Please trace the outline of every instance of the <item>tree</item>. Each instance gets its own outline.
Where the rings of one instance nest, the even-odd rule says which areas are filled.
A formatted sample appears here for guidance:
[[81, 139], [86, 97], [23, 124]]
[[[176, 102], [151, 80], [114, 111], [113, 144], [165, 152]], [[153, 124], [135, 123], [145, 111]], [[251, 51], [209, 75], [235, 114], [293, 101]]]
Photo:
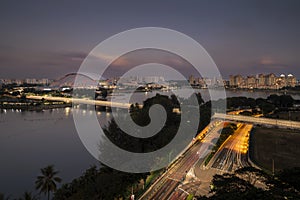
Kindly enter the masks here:
[[0, 200], [9, 200], [10, 198], [10, 196], [5, 196], [4, 194], [0, 193]]
[[101, 93], [102, 97], [102, 98], [106, 99], [108, 95], [108, 93], [107, 89], [104, 89], [104, 91], [103, 89]]
[[37, 200], [38, 198], [30, 192], [28, 192], [26, 191], [19, 200]]
[[300, 174], [300, 167], [296, 167], [296, 168], [289, 169], [285, 169], [281, 171], [280, 170], [279, 176], [278, 174], [279, 179], [288, 184], [294, 187], [299, 191], [300, 191], [300, 184], [299, 180]]
[[281, 95], [280, 98], [281, 106], [284, 107], [293, 107], [294, 101], [294, 99], [289, 95]]
[[211, 192], [215, 195], [210, 199], [264, 199], [270, 199], [267, 197], [269, 197], [267, 193], [263, 190], [254, 186], [249, 182], [238, 177], [233, 174], [226, 174], [222, 175], [215, 175], [213, 180], [212, 183], [214, 187], [213, 188]]
[[145, 179], [148, 173], [140, 174], [135, 174], [118, 171], [108, 167], [103, 164], [99, 170], [96, 166], [91, 166], [83, 175], [75, 179], [70, 183], [65, 184], [59, 189], [55, 192], [53, 200], [72, 200], [91, 199], [95, 200], [118, 199], [128, 199], [131, 194], [131, 189], [140, 182], [141, 179]]
[[211, 194], [209, 198], [204, 196], [198, 197], [198, 200], [205, 200], [209, 199], [218, 200], [225, 199], [223, 200], [256, 199], [268, 200], [271, 199], [275, 200], [288, 199], [299, 199], [300, 193], [297, 189], [299, 186], [299, 168], [284, 170], [278, 175], [272, 176], [260, 170], [250, 167], [240, 169], [236, 170], [235, 173], [231, 174], [215, 175], [212, 181], [212, 188], [210, 192]]
[[171, 96], [171, 100], [174, 106], [176, 107], [180, 107], [180, 104], [176, 96], [177, 95], [172, 94]]
[[199, 105], [201, 105], [205, 103], [205, 102], [202, 97], [201, 93], [196, 93], [196, 97]]
[[261, 185], [263, 185], [267, 187], [268, 183], [268, 179], [269, 181], [271, 178], [268, 174], [261, 170], [257, 169], [253, 167], [243, 167], [245, 168], [241, 168], [235, 171], [235, 175], [238, 177], [243, 179], [252, 185], [256, 185], [257, 182], [261, 183]]
[[61, 178], [56, 176], [58, 173], [58, 171], [55, 171], [53, 165], [50, 165], [46, 167], [41, 169], [41, 175], [37, 177], [37, 179], [35, 183], [36, 185], [36, 189], [40, 190], [40, 194], [41, 193], [47, 194], [48, 200], [49, 200], [50, 196], [50, 192], [55, 192], [57, 188], [57, 187], [56, 183], [60, 183], [62, 179]]

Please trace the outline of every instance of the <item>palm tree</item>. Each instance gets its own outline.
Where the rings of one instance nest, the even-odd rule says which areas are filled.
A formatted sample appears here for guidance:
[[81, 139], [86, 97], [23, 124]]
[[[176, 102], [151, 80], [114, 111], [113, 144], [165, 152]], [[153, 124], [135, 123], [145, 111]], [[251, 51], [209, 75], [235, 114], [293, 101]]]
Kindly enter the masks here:
[[42, 193], [47, 194], [49, 200], [50, 196], [50, 192], [55, 192], [57, 188], [57, 187], [56, 183], [60, 183], [62, 179], [61, 178], [56, 176], [58, 173], [58, 171], [55, 171], [53, 165], [50, 165], [46, 167], [41, 169], [41, 175], [37, 177], [37, 179], [35, 183], [36, 185], [36, 189], [41, 191], [39, 192]]

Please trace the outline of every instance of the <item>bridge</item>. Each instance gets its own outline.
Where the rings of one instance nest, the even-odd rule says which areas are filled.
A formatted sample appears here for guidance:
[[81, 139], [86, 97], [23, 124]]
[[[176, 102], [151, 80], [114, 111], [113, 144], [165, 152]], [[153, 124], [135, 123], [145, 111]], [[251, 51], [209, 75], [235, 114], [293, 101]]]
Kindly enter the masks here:
[[236, 121], [245, 122], [256, 124], [262, 124], [274, 126], [291, 128], [296, 129], [300, 129], [300, 122], [295, 121], [283, 120], [276, 119], [262, 118], [248, 116], [236, 115], [231, 115], [220, 113], [215, 113], [213, 116], [213, 118], [218, 118], [226, 120]]
[[60, 101], [68, 103], [81, 104], [92, 105], [109, 107], [114, 108], [120, 108], [129, 109], [131, 105], [132, 104], [127, 103], [123, 103], [107, 101], [99, 100], [94, 100], [78, 98], [73, 98], [59, 97], [41, 96], [37, 96], [29, 95], [31, 96], [26, 96], [27, 99], [40, 100], [45, 99], [43, 100], [56, 101]]
[[72, 72], [74, 73], [69, 73], [57, 79], [52, 83], [49, 86], [49, 87], [54, 88], [58, 88], [62, 86], [74, 87], [76, 77], [78, 82], [76, 86], [85, 87], [94, 87], [98, 85], [99, 80], [105, 80], [105, 78], [101, 77], [100, 77], [96, 74], [88, 73], [84, 73]]

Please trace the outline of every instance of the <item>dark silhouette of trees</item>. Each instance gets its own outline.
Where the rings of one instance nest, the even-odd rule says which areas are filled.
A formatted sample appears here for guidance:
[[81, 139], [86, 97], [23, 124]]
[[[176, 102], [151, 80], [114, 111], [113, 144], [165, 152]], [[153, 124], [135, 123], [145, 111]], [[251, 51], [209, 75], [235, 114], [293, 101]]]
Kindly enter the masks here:
[[279, 108], [282, 107], [292, 107], [294, 103], [294, 99], [289, 95], [283, 95], [279, 96], [275, 94], [271, 95], [267, 98], [268, 101], [274, 105]]
[[[123, 149], [133, 152], [151, 152], [163, 147], [171, 141], [177, 132], [181, 120], [179, 115], [173, 112], [173, 108], [177, 107], [172, 103], [174, 102], [167, 96], [158, 94], [151, 98], [147, 99], [141, 108], [138, 104], [131, 105], [130, 110], [130, 117], [138, 126], [143, 127], [148, 125], [151, 121], [149, 115], [149, 111], [152, 105], [158, 104], [164, 107], [167, 115], [166, 121], [164, 125], [160, 131], [156, 134], [148, 138], [144, 138], [134, 137], [126, 133], [118, 127], [116, 122], [113, 118], [107, 127], [104, 131], [107, 137], [115, 144]], [[131, 131], [139, 132], [142, 134], [141, 130], [139, 127]], [[126, 120], [130, 120], [127, 118], [122, 118], [122, 122], [126, 124]], [[150, 132], [153, 130], [145, 130]]]
[[5, 196], [4, 194], [0, 193], [0, 200], [9, 200], [10, 198], [10, 196]]
[[296, 101], [289, 95], [281, 95], [279, 96], [275, 94], [274, 95], [270, 95], [267, 99], [260, 98], [256, 99], [244, 97], [235, 97], [227, 98], [227, 109], [254, 109], [259, 108], [264, 112], [262, 113], [267, 114], [275, 110], [275, 108], [285, 108], [292, 107]]
[[38, 200], [38, 197], [32, 194], [32, 192], [28, 192], [26, 191], [19, 200]]
[[50, 165], [46, 167], [41, 169], [41, 175], [38, 176], [36, 182], [35, 181], [36, 187], [36, 189], [40, 191], [40, 193], [48, 194], [47, 195], [48, 200], [50, 199], [50, 192], [55, 192], [57, 188], [57, 183], [59, 183], [63, 180], [60, 177], [56, 176], [58, 173], [58, 171], [55, 171], [53, 165]]
[[274, 176], [272, 176], [260, 170], [251, 167], [247, 167], [238, 170], [233, 174], [215, 175], [212, 182], [212, 188], [210, 192], [213, 194], [209, 197], [203, 197], [205, 196], [198, 197], [198, 200], [211, 199], [223, 200], [254, 199], [258, 199], [267, 200], [272, 199], [276, 200], [283, 199], [299, 199], [300, 194], [298, 189], [299, 185], [299, 168], [284, 170], [278, 174]]
[[104, 200], [108, 199], [121, 198], [126, 199], [130, 194], [131, 188], [133, 184], [138, 183], [138, 180], [145, 179], [148, 173], [142, 174], [134, 174], [122, 172], [112, 169], [108, 167], [104, 166], [99, 169], [95, 166], [93, 166], [86, 170], [86, 171], [80, 178], [74, 179], [71, 183], [65, 184], [59, 189], [55, 192], [54, 196], [54, 200], [79, 200], [83, 199]]
[[300, 180], [299, 182], [300, 176], [300, 167], [295, 167], [297, 168], [287, 169], [283, 170], [279, 172], [278, 176], [280, 180], [284, 181], [283, 182], [288, 184], [294, 187], [299, 191], [300, 191]]
[[213, 187], [214, 188], [210, 191], [215, 193], [211, 199], [250, 199], [270, 199], [270, 196], [267, 194], [261, 189], [254, 186], [249, 182], [245, 180], [240, 178], [233, 174], [225, 174], [223, 175], [215, 175], [213, 181], [212, 180]]

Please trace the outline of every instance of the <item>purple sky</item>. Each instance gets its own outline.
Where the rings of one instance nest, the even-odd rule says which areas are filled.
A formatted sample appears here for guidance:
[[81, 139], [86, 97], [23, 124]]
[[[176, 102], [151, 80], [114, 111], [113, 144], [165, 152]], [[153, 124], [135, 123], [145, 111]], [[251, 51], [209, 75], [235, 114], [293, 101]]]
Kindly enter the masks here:
[[[181, 32], [193, 38], [201, 44], [213, 58], [225, 79], [228, 75], [240, 73], [244, 75], [251, 74], [276, 72], [276, 74], [285, 73], [292, 73], [300, 78], [300, 25], [300, 1], [292, 0], [279, 1], [273, 0], [267, 1], [263, 0], [251, 1], [179, 1], [175, 0], [169, 1], [55, 1], [13, 1], [1, 1], [0, 6], [0, 78], [14, 78], [41, 77], [55, 78], [60, 77], [67, 73], [76, 71], [87, 54], [99, 43], [112, 35], [132, 28], [152, 26], [170, 28]], [[110, 72], [111, 76], [119, 74], [124, 68], [120, 65]], [[189, 68], [183, 71], [187, 75], [194, 72]]]

